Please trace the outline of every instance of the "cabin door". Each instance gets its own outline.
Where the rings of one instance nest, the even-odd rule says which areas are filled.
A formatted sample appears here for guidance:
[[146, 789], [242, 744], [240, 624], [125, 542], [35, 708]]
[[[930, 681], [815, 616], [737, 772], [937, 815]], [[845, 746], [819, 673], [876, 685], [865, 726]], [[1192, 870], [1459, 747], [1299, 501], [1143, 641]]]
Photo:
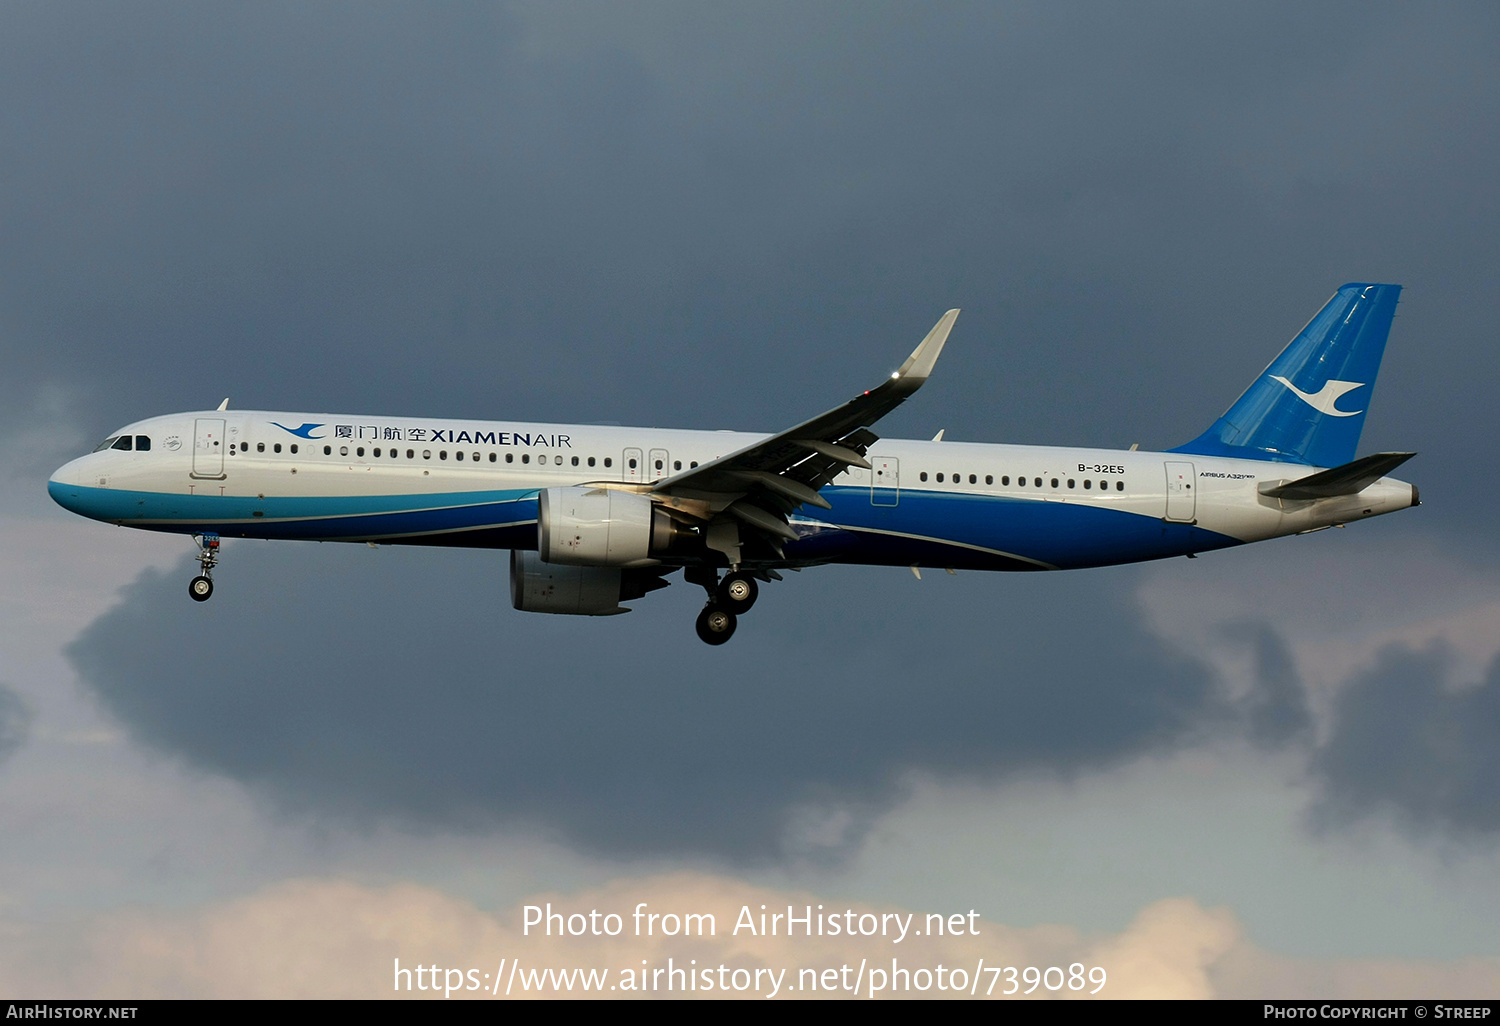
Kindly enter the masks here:
[[1166, 520], [1178, 522], [1194, 522], [1196, 497], [1193, 489], [1195, 481], [1194, 464], [1186, 462], [1167, 462], [1165, 466], [1166, 472]]
[[899, 502], [899, 459], [882, 457], [871, 460], [871, 504], [877, 506], [897, 506]]
[[224, 478], [225, 434], [225, 419], [200, 418], [195, 421], [195, 435], [192, 476], [197, 477], [219, 479]]

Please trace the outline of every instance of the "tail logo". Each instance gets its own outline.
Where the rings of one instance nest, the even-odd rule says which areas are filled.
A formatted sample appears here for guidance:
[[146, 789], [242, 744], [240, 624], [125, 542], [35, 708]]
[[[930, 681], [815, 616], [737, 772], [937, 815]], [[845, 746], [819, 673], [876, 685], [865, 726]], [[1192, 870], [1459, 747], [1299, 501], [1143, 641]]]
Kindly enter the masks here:
[[1322, 414], [1337, 417], [1355, 416], [1366, 411], [1341, 411], [1336, 408], [1337, 401], [1347, 393], [1357, 388], [1364, 387], [1365, 383], [1347, 381], [1332, 379], [1326, 382], [1317, 393], [1304, 392], [1286, 378], [1276, 375], [1268, 375], [1274, 380], [1284, 385], [1300, 399]]

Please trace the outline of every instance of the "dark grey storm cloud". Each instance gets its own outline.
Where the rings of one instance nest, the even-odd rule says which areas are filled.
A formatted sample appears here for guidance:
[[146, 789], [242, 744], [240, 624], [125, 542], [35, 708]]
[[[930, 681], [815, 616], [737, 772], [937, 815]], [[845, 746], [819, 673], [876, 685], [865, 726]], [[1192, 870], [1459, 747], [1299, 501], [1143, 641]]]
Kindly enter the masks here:
[[1500, 242], [1491, 169], [1500, 165], [1500, 9], [1387, 5], [866, 4], [218, 5], [143, 3], [111, 6], [11, 5], [0, 38], [0, 283], [1, 417], [29, 419], [40, 383], [66, 381], [93, 433], [144, 415], [215, 404], [227, 393], [239, 407], [358, 410], [774, 429], [876, 380], [949, 305], [966, 309], [943, 367], [922, 400], [892, 417], [890, 431], [989, 440], [1171, 445], [1201, 432], [1343, 280], [1397, 280], [1409, 286], [1367, 431], [1366, 449], [1420, 448], [1427, 524], [1476, 524], [1490, 485], [1469, 471], [1473, 440], [1500, 430], [1489, 383], [1500, 377]]
[[[34, 431], [37, 390], [66, 384], [92, 433], [147, 415], [214, 405], [227, 393], [235, 406], [776, 430], [879, 380], [949, 306], [965, 312], [925, 392], [882, 424], [885, 434], [1017, 442], [1168, 446], [1199, 434], [1344, 280], [1407, 284], [1363, 449], [1413, 448], [1425, 507], [1359, 530], [1487, 531], [1494, 491], [1478, 448], [1499, 431], [1500, 211], [1492, 176], [1500, 157], [1500, 8], [1387, 5], [858, 4], [140, 5], [11, 5], [0, 43], [0, 436]], [[992, 774], [1098, 765], [1236, 719], [1262, 745], [1296, 744], [1306, 725], [1275, 638], [1257, 634], [1262, 680], [1243, 708], [1224, 710], [1205, 671], [1154, 646], [1127, 598], [1132, 572], [915, 581], [897, 571], [823, 570], [772, 590], [727, 650], [708, 652], [687, 633], [695, 598], [681, 585], [605, 622], [523, 616], [506, 608], [503, 562], [492, 555], [240, 546], [207, 607], [188, 606], [181, 577], [145, 580], [74, 649], [80, 671], [121, 719], [148, 742], [310, 808], [455, 822], [533, 819], [600, 847], [771, 851], [785, 809], [812, 793], [876, 803], [903, 766]]]
[[1238, 714], [1244, 735], [1259, 746], [1271, 749], [1283, 748], [1296, 744], [1305, 746], [1312, 742], [1313, 723], [1306, 699], [1307, 692], [1285, 640], [1269, 624], [1242, 622], [1225, 627], [1225, 635], [1250, 647], [1254, 670], [1253, 687], [1229, 706]]
[[24, 744], [28, 736], [34, 713], [22, 697], [9, 686], [0, 681], [0, 762], [4, 761]]
[[1385, 651], [1374, 668], [1351, 683], [1341, 695], [1335, 711], [1335, 732], [1314, 763], [1327, 791], [1322, 814], [1338, 822], [1383, 811], [1425, 835], [1437, 830], [1454, 835], [1494, 834], [1500, 830], [1500, 661], [1492, 663], [1482, 681], [1455, 688], [1449, 686], [1454, 653], [1442, 642], [1419, 648], [1395, 646]]
[[768, 588], [730, 646], [709, 650], [691, 632], [702, 591], [679, 582], [629, 615], [599, 620], [523, 614], [510, 610], [501, 554], [254, 543], [230, 546], [214, 600], [199, 607], [185, 595], [186, 572], [144, 578], [70, 650], [84, 681], [137, 738], [199, 766], [261, 787], [290, 807], [356, 819], [377, 817], [454, 827], [526, 822], [561, 831], [577, 844], [614, 853], [702, 851], [749, 859], [778, 852], [789, 809], [809, 801], [878, 807], [906, 768], [979, 775], [1031, 772], [1071, 773], [1172, 743], [1194, 729], [1214, 704], [1211, 675], [1152, 640], [1127, 595], [1137, 574], [913, 577], [903, 569], [822, 568]]

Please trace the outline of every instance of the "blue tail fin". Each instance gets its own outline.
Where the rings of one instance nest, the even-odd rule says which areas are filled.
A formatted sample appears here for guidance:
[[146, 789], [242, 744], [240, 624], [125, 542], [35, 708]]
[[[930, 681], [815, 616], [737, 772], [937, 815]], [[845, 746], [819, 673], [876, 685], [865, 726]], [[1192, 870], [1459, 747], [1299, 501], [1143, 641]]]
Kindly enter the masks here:
[[1221, 418], [1203, 435], [1172, 452], [1301, 463], [1324, 467], [1338, 466], [1353, 461], [1401, 289], [1397, 284], [1345, 284]]

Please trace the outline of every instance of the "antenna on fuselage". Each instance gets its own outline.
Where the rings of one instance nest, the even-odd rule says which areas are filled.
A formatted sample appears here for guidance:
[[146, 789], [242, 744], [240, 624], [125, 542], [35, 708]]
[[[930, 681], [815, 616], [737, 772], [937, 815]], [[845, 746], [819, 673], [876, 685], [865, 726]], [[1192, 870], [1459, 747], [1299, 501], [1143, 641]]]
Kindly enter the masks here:
[[229, 400], [226, 396], [216, 409], [219, 411], [226, 411], [228, 408]]

